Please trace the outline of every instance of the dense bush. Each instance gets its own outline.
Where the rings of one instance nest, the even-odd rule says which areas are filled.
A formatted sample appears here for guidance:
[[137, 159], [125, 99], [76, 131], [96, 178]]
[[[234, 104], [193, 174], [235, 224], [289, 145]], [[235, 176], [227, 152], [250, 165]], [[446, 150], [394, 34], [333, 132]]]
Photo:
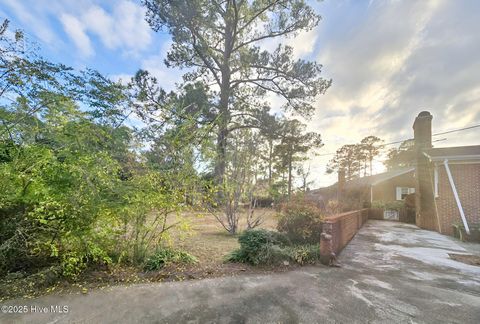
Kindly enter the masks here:
[[248, 263], [254, 265], [267, 265], [280, 264], [285, 261], [294, 262], [299, 264], [314, 263], [319, 257], [319, 245], [293, 245], [286, 235], [274, 231], [270, 231], [262, 229], [256, 230], [249, 230], [242, 233], [239, 238], [240, 249], [234, 251], [227, 257], [227, 261], [232, 262]]
[[[15, 272], [34, 273], [50, 266], [60, 266], [63, 276], [74, 279], [91, 265], [102, 265], [126, 261], [133, 264], [142, 264], [146, 255], [159, 243], [168, 239], [168, 230], [186, 224], [179, 214], [185, 193], [181, 187], [173, 184], [172, 179], [182, 180], [181, 176], [172, 176], [147, 168], [140, 162], [127, 162], [137, 160], [136, 153], [130, 150], [132, 131], [124, 127], [115, 127], [93, 121], [69, 98], [54, 106], [45, 108], [42, 118], [31, 117], [11, 127], [19, 136], [14, 145], [6, 132], [0, 139], [0, 277]], [[21, 107], [14, 107], [7, 110], [0, 107], [0, 118], [14, 121]], [[38, 126], [33, 128], [28, 122]], [[129, 170], [131, 164], [136, 167]]]
[[199, 262], [195, 257], [186, 252], [182, 251], [175, 250], [167, 248], [160, 248], [162, 249], [157, 249], [157, 251], [147, 259], [144, 265], [144, 271], [153, 271], [158, 270], [164, 267], [165, 265], [173, 263], [176, 264], [190, 264]]
[[308, 244], [306, 245], [298, 245], [290, 247], [287, 250], [291, 260], [301, 265], [306, 264], [312, 264], [320, 259], [320, 248], [319, 244]]
[[390, 210], [397, 210], [397, 211], [406, 206], [404, 201], [390, 201], [386, 202], [382, 201], [373, 201], [371, 205], [371, 208], [381, 209]]
[[354, 188], [346, 189], [341, 198], [340, 203], [340, 212], [347, 212], [356, 210], [364, 208], [364, 203], [370, 201], [369, 194], [370, 190], [365, 190], [364, 186], [360, 188]]
[[323, 217], [319, 208], [306, 202], [291, 202], [283, 207], [279, 217], [277, 228], [279, 232], [283, 233], [294, 243], [304, 244], [305, 243], [320, 243], [320, 236], [322, 229], [322, 223]]
[[290, 244], [290, 243], [287, 237], [279, 233], [262, 229], [255, 230], [248, 230], [243, 232], [239, 237], [240, 248], [232, 253], [228, 258], [229, 261], [234, 262], [250, 263], [254, 265], [261, 264], [269, 264], [278, 262], [283, 258], [282, 251], [280, 249]]

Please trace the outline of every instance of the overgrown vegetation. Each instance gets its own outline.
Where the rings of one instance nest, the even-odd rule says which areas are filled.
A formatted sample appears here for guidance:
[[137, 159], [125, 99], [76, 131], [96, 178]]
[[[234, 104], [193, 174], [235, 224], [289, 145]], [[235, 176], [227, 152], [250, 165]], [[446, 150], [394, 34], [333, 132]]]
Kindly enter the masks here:
[[[138, 143], [138, 134], [121, 122], [129, 115], [130, 100], [127, 87], [111, 81], [94, 71], [77, 72], [64, 66], [44, 61], [33, 53], [24, 51], [21, 31], [11, 38], [6, 34], [9, 21], [5, 21], [0, 31], [1, 44], [0, 85], [3, 90], [0, 94], [0, 176], [0, 277], [10, 273], [34, 273], [53, 266], [58, 266], [63, 277], [75, 279], [90, 266], [107, 266], [113, 263], [141, 264], [155, 248], [168, 240], [168, 230], [178, 227], [188, 230], [187, 224], [179, 215], [187, 207], [184, 203], [189, 186], [196, 181], [195, 175], [180, 168], [174, 172], [161, 172], [147, 164], [139, 151], [133, 149]], [[79, 105], [87, 105], [90, 109], [81, 109]]]
[[406, 206], [404, 201], [390, 201], [386, 202], [382, 201], [373, 201], [371, 205], [371, 208], [375, 208], [389, 210], [394, 210], [398, 211]]
[[242, 233], [239, 237], [240, 248], [227, 256], [226, 261], [233, 262], [247, 263], [254, 265], [270, 265], [289, 264], [289, 262], [300, 264], [314, 263], [319, 260], [319, 244], [294, 245], [285, 234], [262, 229], [257, 230], [248, 230]]
[[184, 251], [179, 251], [168, 248], [160, 248], [153, 254], [147, 258], [143, 267], [145, 271], [153, 271], [158, 270], [162, 268], [166, 265], [174, 263], [175, 264], [190, 264], [198, 262], [197, 258]]
[[320, 242], [320, 235], [322, 231], [322, 224], [323, 216], [320, 209], [317, 207], [304, 201], [292, 201], [283, 207], [279, 216], [278, 224], [277, 228], [279, 232], [283, 233], [293, 242], [299, 244], [309, 243], [314, 244]]
[[[166, 61], [167, 65], [191, 69], [173, 92], [166, 92], [159, 81], [147, 71], [139, 70], [127, 85], [113, 81], [96, 71], [88, 69], [81, 71], [41, 58], [20, 30], [11, 32], [7, 19], [0, 27], [0, 279], [21, 277], [26, 280], [47, 272], [49, 277], [78, 281], [88, 269], [108, 269], [121, 266], [152, 270], [174, 262], [194, 262], [194, 257], [173, 249], [173, 230], [177, 239], [189, 235], [190, 225], [184, 214], [192, 210], [211, 213], [232, 236], [244, 229], [255, 229], [265, 221], [257, 209], [259, 204], [270, 207], [289, 200], [294, 194], [295, 173], [302, 178], [302, 191], [307, 191], [309, 172], [302, 167], [309, 154], [323, 145], [319, 133], [307, 132], [305, 124], [287, 115], [273, 113], [266, 99], [267, 93], [275, 94], [284, 99], [283, 108], [307, 117], [312, 113], [315, 96], [324, 93], [331, 83], [320, 76], [321, 64], [294, 58], [292, 47], [282, 45], [272, 51], [261, 50], [259, 42], [269, 38], [286, 37], [315, 27], [320, 18], [304, 1], [293, 0], [281, 2], [227, 2], [220, 4], [198, 1], [142, 1], [147, 13], [147, 20], [155, 31], [166, 26], [174, 41]], [[280, 243], [281, 233], [269, 235], [268, 243], [259, 243], [259, 248], [272, 246], [273, 250], [265, 249], [263, 258], [273, 258], [277, 245], [294, 260], [303, 260], [306, 250], [297, 250], [289, 243]], [[192, 20], [190, 15], [204, 18]]]

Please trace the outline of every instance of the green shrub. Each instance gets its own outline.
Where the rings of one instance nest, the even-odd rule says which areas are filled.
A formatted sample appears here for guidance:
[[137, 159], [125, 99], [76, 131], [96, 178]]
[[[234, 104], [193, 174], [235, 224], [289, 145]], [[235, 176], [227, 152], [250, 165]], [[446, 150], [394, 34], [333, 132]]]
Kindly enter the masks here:
[[285, 233], [292, 242], [301, 244], [308, 243], [316, 243], [320, 242], [320, 235], [322, 231], [322, 223], [323, 217], [319, 208], [310, 204], [303, 202], [293, 202], [295, 203], [290, 203], [284, 207], [279, 217], [277, 228], [280, 233]]
[[303, 245], [292, 245], [291, 241], [284, 234], [262, 229], [257, 230], [251, 230], [243, 232], [239, 237], [240, 249], [234, 251], [227, 256], [227, 261], [232, 262], [248, 263], [254, 265], [271, 265], [280, 264], [285, 261], [301, 264], [314, 263], [319, 259], [319, 244]]
[[292, 261], [301, 265], [308, 264], [313, 264], [320, 259], [320, 248], [319, 244], [311, 244], [307, 245], [301, 245], [290, 247], [288, 249], [288, 253]]
[[77, 247], [73, 249], [77, 252], [68, 252], [63, 255], [61, 263], [62, 273], [63, 276], [69, 279], [76, 280], [81, 273], [91, 266], [100, 265], [108, 265], [112, 263], [111, 259], [104, 250], [92, 244], [87, 243], [87, 247], [83, 249]]
[[182, 263], [183, 264], [190, 264], [199, 262], [195, 257], [186, 252], [182, 251], [175, 250], [167, 248], [160, 248], [162, 249], [157, 249], [157, 251], [147, 259], [144, 265], [144, 271], [153, 271], [158, 270], [164, 267], [165, 265], [173, 263], [178, 264]]
[[290, 240], [284, 235], [280, 233], [263, 229], [246, 230], [240, 235], [238, 240], [241, 246], [244, 250], [248, 252], [253, 251], [264, 245], [276, 245], [285, 246], [291, 244]]
[[390, 210], [397, 210], [397, 211], [406, 206], [404, 201], [391, 201], [387, 202], [381, 201], [373, 201], [371, 205], [371, 208], [381, 209]]
[[280, 233], [263, 229], [258, 229], [254, 230], [248, 230], [243, 232], [239, 237], [240, 249], [234, 251], [229, 255], [227, 257], [227, 261], [234, 262], [248, 263], [253, 265], [264, 264], [272, 264], [289, 258], [282, 249], [283, 248], [291, 244], [288, 238], [284, 235]]

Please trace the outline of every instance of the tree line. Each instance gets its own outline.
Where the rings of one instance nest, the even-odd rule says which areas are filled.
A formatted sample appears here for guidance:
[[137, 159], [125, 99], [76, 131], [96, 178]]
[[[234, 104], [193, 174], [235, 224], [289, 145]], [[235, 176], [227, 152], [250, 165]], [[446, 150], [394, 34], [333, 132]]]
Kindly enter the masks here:
[[[278, 202], [293, 195], [295, 176], [301, 177], [305, 191], [309, 173], [302, 165], [309, 153], [322, 146], [320, 134], [308, 131], [302, 122], [285, 114], [273, 114], [266, 98], [269, 92], [284, 98], [283, 111], [307, 117], [314, 111], [313, 100], [330, 86], [331, 82], [320, 77], [321, 67], [318, 63], [293, 58], [293, 48], [281, 44], [272, 52], [259, 47], [263, 40], [292, 36], [316, 26], [320, 18], [305, 1], [228, 1], [220, 3], [213, 1], [144, 1], [148, 21], [154, 30], [166, 29], [172, 36], [173, 44], [166, 58], [167, 66], [188, 68], [176, 91], [166, 92], [158, 80], [147, 71], [139, 70], [126, 86], [111, 80], [97, 71], [89, 69], [77, 71], [65, 65], [48, 61], [32, 50], [21, 31], [12, 31], [6, 19], [0, 27], [0, 241], [0, 273], [37, 269], [47, 266], [58, 266], [63, 275], [74, 278], [91, 264], [120, 262], [139, 265], [156, 246], [168, 243], [170, 229], [188, 230], [188, 223], [182, 212], [189, 208], [209, 210], [229, 233], [237, 233], [241, 208], [247, 208], [247, 227], [259, 226], [261, 219], [253, 213], [261, 197]], [[141, 126], [133, 127], [128, 122], [134, 117]]]
[[[341, 170], [345, 172], [345, 177], [347, 181], [351, 180], [355, 178], [373, 175], [373, 163], [374, 159], [381, 155], [385, 148], [384, 141], [376, 136], [367, 136], [360, 141], [360, 143], [354, 144], [346, 144], [339, 148], [327, 165], [327, 173], [339, 172]], [[386, 157], [383, 163], [389, 170], [413, 166], [414, 160], [414, 153], [413, 140], [406, 140], [401, 143], [398, 148], [391, 148], [386, 153]]]

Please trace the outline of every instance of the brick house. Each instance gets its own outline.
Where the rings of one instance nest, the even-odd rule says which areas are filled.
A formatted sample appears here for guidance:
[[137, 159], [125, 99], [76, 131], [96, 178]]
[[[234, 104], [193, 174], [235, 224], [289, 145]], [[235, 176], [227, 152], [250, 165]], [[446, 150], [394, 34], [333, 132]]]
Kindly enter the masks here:
[[467, 233], [480, 225], [480, 145], [437, 148], [432, 148], [431, 127], [432, 115], [428, 112], [421, 112], [416, 118], [413, 126], [416, 155], [416, 218], [416, 222], [419, 227], [437, 231], [443, 234], [450, 235], [454, 233], [453, 225], [462, 225]]
[[368, 195], [368, 200], [371, 202], [376, 201], [387, 202], [400, 201], [404, 199], [407, 195], [415, 192], [415, 187], [414, 168], [407, 168], [395, 170], [357, 179], [361, 184], [371, 191]]
[[355, 198], [358, 204], [362, 205], [366, 202], [380, 201], [385, 202], [402, 201], [407, 195], [415, 192], [415, 187], [414, 168], [402, 168], [370, 176], [357, 178], [346, 182], [344, 178], [344, 173], [340, 172], [338, 182], [331, 186], [308, 191], [308, 198], [313, 201], [320, 201], [322, 204], [328, 202], [328, 200], [341, 200], [343, 198], [350, 201]]

